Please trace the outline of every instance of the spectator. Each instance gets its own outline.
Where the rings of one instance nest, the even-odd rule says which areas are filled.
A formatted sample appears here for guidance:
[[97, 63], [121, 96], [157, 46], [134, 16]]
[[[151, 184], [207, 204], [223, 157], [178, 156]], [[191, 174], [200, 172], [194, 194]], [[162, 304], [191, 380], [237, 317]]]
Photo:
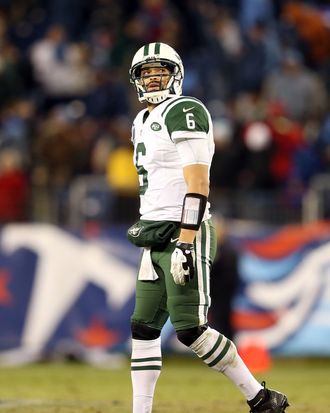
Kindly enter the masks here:
[[326, 117], [322, 124], [318, 135], [316, 140], [315, 145], [322, 167], [322, 171], [326, 172], [330, 172], [330, 112]]
[[115, 123], [117, 131], [116, 136], [118, 136], [117, 142], [110, 152], [108, 158], [106, 169], [106, 177], [114, 197], [111, 217], [111, 221], [117, 223], [134, 222], [138, 217], [138, 190], [139, 184], [136, 170], [132, 161], [133, 153], [133, 149], [130, 140], [130, 130], [128, 120], [124, 119], [118, 119]]
[[325, 61], [329, 57], [330, 51], [330, 30], [326, 23], [326, 19], [322, 16], [321, 9], [317, 9], [316, 5], [307, 4], [304, 2], [289, 1], [283, 8], [281, 19], [290, 23], [294, 27], [306, 46], [306, 56], [309, 62], [313, 67], [317, 67]]
[[241, 51], [236, 68], [235, 85], [237, 92], [250, 92], [259, 93], [262, 86], [263, 80], [268, 74], [270, 70], [277, 66], [279, 62], [279, 57], [280, 53], [277, 38], [273, 30], [262, 21], [257, 21], [255, 24], [248, 28], [242, 39], [243, 43]]
[[234, 126], [230, 119], [224, 117], [215, 119], [213, 124], [214, 128], [215, 154], [214, 152], [212, 167], [210, 171], [210, 180], [212, 187], [221, 192], [234, 189], [237, 184], [238, 173], [240, 166], [240, 157], [242, 145], [237, 140], [235, 135]]
[[297, 121], [302, 122], [308, 118], [312, 117], [320, 120], [324, 115], [326, 109], [327, 99], [325, 92], [325, 88], [320, 78], [317, 74], [310, 71], [303, 63], [303, 57], [298, 50], [286, 50], [283, 55], [283, 59], [280, 69], [266, 76], [264, 82], [263, 94], [265, 99], [276, 101], [280, 102], [286, 109], [289, 117]]
[[239, 187], [244, 190], [266, 190], [273, 187], [270, 168], [270, 162], [273, 152], [273, 141], [271, 131], [268, 125], [262, 120], [257, 120], [245, 125], [242, 131], [243, 149], [243, 161], [239, 173]]
[[21, 57], [17, 48], [7, 40], [7, 30], [8, 30], [6, 18], [0, 11], [0, 107], [12, 99], [22, 95], [25, 90], [24, 80], [21, 71]]
[[291, 120], [282, 104], [275, 102], [270, 102], [266, 118], [267, 125], [270, 129], [273, 143], [273, 148], [270, 163], [270, 173], [275, 187], [284, 187], [292, 171], [293, 160], [298, 150], [300, 150], [304, 145], [304, 139], [303, 128], [298, 122]]
[[243, 0], [240, 0], [239, 7], [239, 18], [241, 26], [244, 30], [249, 29], [254, 26], [259, 22], [262, 21], [269, 24], [274, 21], [275, 15], [274, 5], [272, 0], [251, 0], [247, 1]]
[[28, 219], [28, 204], [29, 186], [27, 177], [22, 167], [22, 161], [19, 152], [14, 149], [8, 149], [0, 151], [0, 224], [4, 224], [14, 222], [20, 222]]
[[92, 89], [85, 98], [86, 104], [86, 114], [89, 116], [99, 120], [107, 120], [127, 115], [129, 111], [129, 105], [126, 90], [117, 72], [113, 70], [107, 70], [104, 68], [99, 68], [95, 70], [94, 84]]
[[67, 215], [67, 202], [68, 190], [71, 182], [77, 175], [89, 172], [91, 142], [83, 140], [79, 126], [82, 118], [73, 118], [69, 105], [64, 106], [55, 106], [44, 118], [37, 131], [37, 138], [34, 144], [33, 151], [33, 160], [32, 183], [39, 189], [38, 193], [47, 191], [51, 200], [49, 207], [57, 210], [52, 212], [48, 211], [47, 215], [52, 216], [54, 220], [62, 224], [66, 223]]
[[92, 82], [92, 71], [88, 61], [88, 48], [83, 43], [73, 43], [68, 41], [66, 31], [62, 26], [54, 25], [49, 28], [44, 38], [36, 42], [31, 49], [31, 60], [35, 76], [47, 96], [54, 99], [72, 97], [85, 96], [90, 91]]
[[27, 166], [31, 160], [30, 157], [31, 148], [33, 131], [33, 127], [36, 110], [34, 102], [27, 99], [19, 99], [15, 100], [12, 100], [4, 106], [0, 114], [0, 147], [7, 148], [13, 148], [18, 151], [23, 162]]

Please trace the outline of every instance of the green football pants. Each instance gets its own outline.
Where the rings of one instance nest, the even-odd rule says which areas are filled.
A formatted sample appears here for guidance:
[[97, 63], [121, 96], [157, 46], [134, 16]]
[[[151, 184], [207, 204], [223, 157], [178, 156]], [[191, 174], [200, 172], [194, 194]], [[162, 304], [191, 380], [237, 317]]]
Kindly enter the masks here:
[[136, 300], [134, 312], [132, 316], [132, 321], [145, 324], [153, 328], [161, 330], [169, 316], [176, 331], [192, 328], [206, 323], [208, 311], [210, 304], [209, 281], [211, 265], [215, 257], [216, 247], [216, 233], [215, 228], [211, 219], [203, 221], [195, 239], [195, 274], [193, 279], [184, 286], [176, 285], [170, 272], [171, 259], [171, 255], [175, 248], [176, 241], [173, 241], [179, 236], [180, 228], [176, 231], [169, 242], [161, 249], [152, 249], [151, 254], [153, 265], [159, 277], [156, 281], [145, 281], [137, 280], [136, 287]]

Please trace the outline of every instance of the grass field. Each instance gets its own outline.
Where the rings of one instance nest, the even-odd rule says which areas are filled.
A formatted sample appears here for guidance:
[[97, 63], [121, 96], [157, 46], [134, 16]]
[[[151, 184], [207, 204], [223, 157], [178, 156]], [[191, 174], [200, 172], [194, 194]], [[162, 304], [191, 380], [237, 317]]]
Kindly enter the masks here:
[[[103, 370], [84, 365], [71, 363], [65, 364], [39, 364], [18, 368], [0, 369], [0, 413], [130, 413], [131, 390], [129, 364], [127, 361], [127, 367], [115, 370]], [[162, 373], [158, 382], [154, 403], [154, 413], [248, 413], [248, 407], [240, 393], [225, 377], [209, 369], [197, 360], [192, 358], [170, 358], [164, 358]], [[260, 381], [265, 379], [270, 387], [277, 388], [287, 393], [291, 404], [288, 413], [330, 413], [330, 359], [283, 359], [274, 361], [273, 369], [262, 376], [256, 375]]]

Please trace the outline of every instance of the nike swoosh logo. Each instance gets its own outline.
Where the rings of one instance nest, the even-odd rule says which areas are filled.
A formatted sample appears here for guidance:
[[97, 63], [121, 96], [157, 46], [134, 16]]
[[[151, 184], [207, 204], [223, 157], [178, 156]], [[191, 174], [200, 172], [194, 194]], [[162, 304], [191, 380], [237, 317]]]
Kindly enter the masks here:
[[259, 401], [253, 405], [254, 408], [258, 406], [263, 400], [264, 402], [264, 399], [259, 399], [261, 400], [257, 400]]
[[189, 111], [193, 109], [195, 107], [191, 107], [189, 108], [183, 108], [183, 111], [184, 113]]
[[170, 241], [172, 243], [176, 242], [176, 240], [177, 242], [179, 238], [174, 238], [176, 239], [171, 238]]

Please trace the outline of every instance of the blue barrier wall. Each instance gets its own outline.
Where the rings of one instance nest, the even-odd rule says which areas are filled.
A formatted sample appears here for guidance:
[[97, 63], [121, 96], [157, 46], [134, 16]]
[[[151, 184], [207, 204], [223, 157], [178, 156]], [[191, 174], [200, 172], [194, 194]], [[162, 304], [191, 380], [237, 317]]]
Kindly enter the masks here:
[[[50, 225], [9, 225], [1, 229], [0, 263], [0, 360], [33, 360], [45, 354], [63, 350], [66, 346], [70, 348], [102, 348], [107, 350], [125, 352], [129, 350], [130, 331], [129, 320], [134, 304], [135, 273], [139, 258], [139, 250], [129, 244], [125, 236], [125, 230], [110, 230], [91, 238], [66, 231]], [[242, 234], [236, 233], [232, 236], [240, 254], [240, 266], [241, 286], [235, 301], [234, 321], [238, 331], [236, 340], [239, 345], [250, 340], [259, 340], [272, 352], [284, 355], [330, 355], [330, 224], [319, 223], [306, 227], [287, 227], [269, 231], [254, 231]], [[177, 349], [177, 343], [170, 325], [166, 325], [163, 335], [164, 349]]]

